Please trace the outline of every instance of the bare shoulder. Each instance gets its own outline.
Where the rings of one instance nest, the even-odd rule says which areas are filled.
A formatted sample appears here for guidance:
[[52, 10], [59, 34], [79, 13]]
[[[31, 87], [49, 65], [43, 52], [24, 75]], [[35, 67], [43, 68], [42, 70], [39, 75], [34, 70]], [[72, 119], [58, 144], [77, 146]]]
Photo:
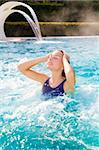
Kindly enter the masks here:
[[64, 92], [74, 92], [75, 88], [74, 86], [70, 86], [67, 80], [66, 82], [65, 80], [64, 84], [63, 89], [64, 87]]
[[42, 84], [44, 84], [49, 78], [50, 77], [44, 74], [43, 75], [43, 79], [41, 83]]

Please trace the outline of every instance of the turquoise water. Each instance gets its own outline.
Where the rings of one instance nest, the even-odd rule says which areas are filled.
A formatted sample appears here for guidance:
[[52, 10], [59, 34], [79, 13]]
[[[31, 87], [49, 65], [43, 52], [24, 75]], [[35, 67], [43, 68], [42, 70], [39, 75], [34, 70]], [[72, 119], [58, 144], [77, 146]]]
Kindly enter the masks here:
[[[24, 41], [20, 42], [0, 42], [0, 150], [99, 150], [99, 38], [95, 37], [91, 38], [57, 38], [59, 39], [51, 38], [46, 40], [42, 42], [38, 42], [31, 40]], [[17, 66], [20, 62], [37, 57], [46, 55], [50, 52], [52, 52], [57, 49], [62, 49], [68, 52], [71, 58], [71, 63], [75, 70], [77, 80], [76, 87], [75, 91], [73, 95], [64, 95], [64, 97], [60, 97], [46, 101], [45, 102], [41, 96], [41, 86], [39, 83], [28, 78], [23, 75], [18, 71]], [[35, 69], [50, 75], [50, 72], [46, 68], [46, 64], [39, 64]]]

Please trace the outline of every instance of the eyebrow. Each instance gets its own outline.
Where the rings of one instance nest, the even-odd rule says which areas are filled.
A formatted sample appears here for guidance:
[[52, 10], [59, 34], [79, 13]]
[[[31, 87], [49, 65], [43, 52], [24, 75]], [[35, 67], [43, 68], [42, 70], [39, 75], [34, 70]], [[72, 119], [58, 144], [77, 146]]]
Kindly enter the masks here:
[[62, 57], [59, 55], [53, 55], [55, 56]]

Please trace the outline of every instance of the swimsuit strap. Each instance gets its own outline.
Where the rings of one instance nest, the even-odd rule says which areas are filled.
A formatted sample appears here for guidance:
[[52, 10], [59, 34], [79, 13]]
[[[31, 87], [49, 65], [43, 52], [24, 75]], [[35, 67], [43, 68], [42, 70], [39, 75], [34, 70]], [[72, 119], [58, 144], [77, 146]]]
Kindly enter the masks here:
[[51, 89], [56, 89], [57, 87], [61, 87], [66, 80], [65, 78], [59, 85], [58, 85], [54, 88], [50, 86], [49, 82], [50, 76], [44, 83], [44, 85], [48, 85]]

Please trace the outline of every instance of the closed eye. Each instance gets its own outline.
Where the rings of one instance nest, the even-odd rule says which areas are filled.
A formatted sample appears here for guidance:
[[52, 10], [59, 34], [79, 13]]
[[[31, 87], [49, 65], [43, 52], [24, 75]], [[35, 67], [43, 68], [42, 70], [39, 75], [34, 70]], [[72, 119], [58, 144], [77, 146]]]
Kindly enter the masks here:
[[53, 57], [53, 59], [58, 60], [56, 59], [60, 59], [57, 57]]

